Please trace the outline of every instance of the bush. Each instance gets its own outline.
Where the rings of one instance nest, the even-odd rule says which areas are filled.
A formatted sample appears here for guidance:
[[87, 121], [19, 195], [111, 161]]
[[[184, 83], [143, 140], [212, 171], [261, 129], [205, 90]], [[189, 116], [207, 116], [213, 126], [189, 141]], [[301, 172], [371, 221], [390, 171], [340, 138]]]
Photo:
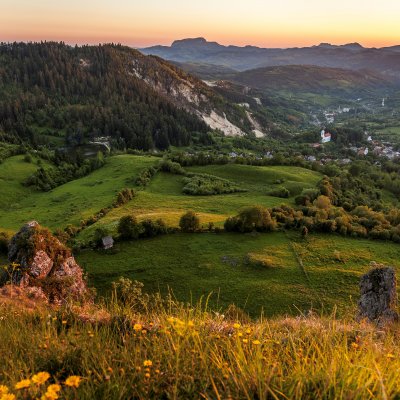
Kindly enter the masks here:
[[5, 254], [7, 254], [8, 250], [8, 247], [10, 239], [10, 235], [6, 232], [0, 232], [0, 253]]
[[100, 227], [96, 229], [94, 233], [94, 243], [96, 247], [102, 247], [103, 243], [102, 244], [102, 239], [110, 235], [110, 231], [106, 228], [104, 227]]
[[180, 227], [183, 232], [190, 232], [190, 233], [198, 231], [200, 228], [200, 220], [198, 216], [193, 212], [189, 211], [183, 215], [180, 219], [179, 224]]
[[288, 198], [290, 197], [290, 193], [288, 189], [284, 187], [280, 187], [274, 189], [267, 194], [270, 196], [282, 198]]
[[314, 202], [314, 206], [320, 209], [329, 209], [331, 206], [331, 202], [328, 196], [320, 195]]
[[186, 171], [183, 168], [178, 162], [174, 162], [170, 160], [164, 160], [160, 162], [159, 166], [158, 166], [161, 171], [179, 175], [186, 175]]
[[135, 217], [131, 215], [126, 215], [128, 216], [123, 216], [119, 221], [119, 223], [117, 229], [119, 236], [122, 240], [127, 240], [138, 239], [140, 235], [141, 231], [141, 226], [137, 221]]
[[271, 215], [268, 209], [260, 206], [253, 207], [248, 207], [244, 209], [235, 217], [228, 218], [224, 225], [226, 230], [229, 231], [249, 232], [256, 231], [263, 232], [276, 230], [277, 225], [276, 220], [272, 219]]
[[142, 170], [136, 179], [135, 182], [136, 185], [144, 187], [148, 185], [150, 182], [152, 178], [157, 172], [158, 171], [157, 169], [153, 167], [150, 167], [146, 169]]
[[114, 207], [119, 207], [127, 203], [131, 200], [136, 196], [136, 194], [133, 189], [124, 188], [126, 189], [122, 189], [118, 194], [116, 199], [114, 203]]
[[145, 220], [140, 223], [142, 227], [140, 236], [143, 237], [154, 237], [159, 235], [163, 235], [167, 233], [168, 233], [168, 229], [165, 223], [162, 219], [159, 219], [155, 221], [148, 219]]

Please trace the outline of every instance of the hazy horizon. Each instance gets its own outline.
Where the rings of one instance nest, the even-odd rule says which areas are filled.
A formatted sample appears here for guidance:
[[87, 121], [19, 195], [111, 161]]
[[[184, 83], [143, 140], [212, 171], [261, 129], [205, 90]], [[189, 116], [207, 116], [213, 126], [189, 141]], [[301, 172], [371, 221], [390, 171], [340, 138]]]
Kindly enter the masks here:
[[67, 2], [16, 0], [3, 0], [2, 11], [0, 18], [0, 41], [31, 41], [52, 40], [75, 44], [121, 43], [134, 47], [144, 47], [158, 44], [167, 45], [178, 39], [200, 37], [226, 45], [270, 47], [303, 47], [326, 42], [337, 44], [357, 42], [366, 47], [384, 47], [400, 44], [400, 31], [397, 27], [400, 13], [400, 2], [393, 0], [386, 0], [384, 7], [371, 0], [338, 0], [333, 3], [325, 3], [315, 0], [308, 0], [306, 4], [293, 0], [283, 0], [278, 3], [259, 0], [249, 0], [245, 3], [225, 0], [213, 1], [205, 0], [200, 4], [189, 3], [179, 0], [162, 1], [158, 0], [148, 0], [145, 4], [127, 0], [116, 0], [111, 3], [105, 0], [80, 2], [76, 0]]

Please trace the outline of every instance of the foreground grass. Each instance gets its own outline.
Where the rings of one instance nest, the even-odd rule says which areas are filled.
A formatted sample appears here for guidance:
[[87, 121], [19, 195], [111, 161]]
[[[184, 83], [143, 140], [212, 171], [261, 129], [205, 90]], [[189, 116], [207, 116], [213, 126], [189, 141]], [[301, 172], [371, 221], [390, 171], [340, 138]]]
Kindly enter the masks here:
[[[307, 317], [290, 318], [284, 317], [253, 322], [231, 309], [224, 315], [209, 312], [204, 305], [186, 306], [153, 298], [140, 302], [140, 296], [130, 304], [112, 303], [107, 308], [82, 310], [37, 308], [26, 310], [20, 305], [0, 305], [2, 318], [0, 324], [0, 383], [21, 398], [36, 398], [45, 392], [48, 384], [61, 384], [61, 398], [70, 399], [341, 399], [385, 399], [400, 397], [400, 382], [397, 377], [400, 366], [399, 327], [379, 331], [368, 324], [330, 318]], [[39, 372], [49, 372], [50, 378], [44, 385], [30, 384], [29, 388], [18, 390], [14, 389], [15, 384]], [[71, 375], [83, 378], [77, 389], [66, 386], [65, 381]]]

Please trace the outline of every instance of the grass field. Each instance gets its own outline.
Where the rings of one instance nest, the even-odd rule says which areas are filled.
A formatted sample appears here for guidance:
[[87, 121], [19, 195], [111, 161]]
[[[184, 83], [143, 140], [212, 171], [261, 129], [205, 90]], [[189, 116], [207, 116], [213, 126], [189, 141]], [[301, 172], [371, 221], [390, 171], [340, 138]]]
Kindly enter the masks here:
[[283, 317], [253, 321], [229, 311], [223, 316], [211, 313], [201, 305], [180, 306], [172, 302], [164, 302], [141, 295], [142, 303], [114, 301], [105, 307], [98, 304], [81, 308], [77, 307], [59, 308], [34, 305], [25, 299], [0, 297], [1, 322], [0, 327], [0, 352], [2, 359], [0, 366], [0, 389], [4, 400], [31, 399], [99, 400], [144, 399], [202, 400], [206, 399], [311, 400], [325, 400], [344, 399], [353, 400], [398, 399], [400, 395], [399, 369], [400, 365], [399, 324], [383, 329], [364, 322], [357, 323], [350, 315], [347, 319], [338, 319], [334, 316], [319, 318], [315, 315], [299, 318]]
[[125, 187], [131, 187], [138, 172], [144, 168], [154, 164], [157, 160], [156, 158], [124, 155], [109, 158], [104, 167], [83, 178], [68, 183], [46, 193], [37, 191], [23, 186], [22, 182], [37, 169], [37, 165], [24, 162], [22, 156], [11, 157], [0, 165], [0, 228], [10, 230], [18, 230], [25, 222], [35, 219], [41, 224], [52, 229], [65, 227], [69, 223], [78, 224], [82, 219], [92, 215], [104, 207], [111, 205], [118, 191]]
[[[181, 215], [188, 210], [192, 210], [199, 214], [201, 222], [205, 227], [210, 221], [221, 226], [228, 216], [235, 215], [241, 207], [253, 205], [262, 205], [270, 207], [284, 203], [293, 204], [293, 198], [305, 188], [313, 188], [322, 176], [316, 172], [296, 167], [275, 166], [271, 167], [260, 167], [231, 164], [226, 165], [194, 167], [186, 169], [191, 172], [205, 173], [217, 176], [232, 181], [248, 192], [209, 196], [190, 196], [182, 193], [182, 176], [165, 173], [158, 173], [153, 179], [148, 187], [138, 193], [137, 197], [123, 207], [114, 210], [97, 223], [83, 231], [78, 239], [85, 241], [91, 238], [95, 229], [100, 226], [107, 226], [111, 232], [115, 232], [118, 221], [123, 215], [133, 214], [140, 220], [146, 218], [156, 219], [161, 217], [169, 226], [177, 226]], [[274, 183], [278, 180], [283, 181], [282, 185], [292, 192], [290, 199], [285, 199], [269, 196], [268, 192], [281, 184]]]
[[[210, 304], [215, 308], [233, 303], [257, 317], [263, 310], [267, 316], [289, 313], [295, 314], [314, 308], [328, 312], [336, 305], [341, 314], [353, 307], [358, 296], [358, 283], [360, 276], [368, 270], [371, 261], [381, 262], [400, 268], [400, 248], [397, 244], [374, 241], [349, 239], [337, 236], [313, 235], [305, 242], [296, 235], [287, 236], [283, 233], [254, 235], [225, 234], [178, 234], [135, 242], [118, 244], [113, 254], [85, 250], [77, 256], [78, 261], [89, 274], [90, 281], [98, 290], [100, 294], [106, 294], [111, 287], [111, 282], [122, 276], [143, 282], [147, 291], [166, 293], [170, 288], [179, 301], [195, 301], [213, 291]], [[272, 267], [247, 266], [242, 260], [249, 254], [258, 259], [268, 259]], [[304, 270], [300, 265], [299, 258], [303, 264]]]

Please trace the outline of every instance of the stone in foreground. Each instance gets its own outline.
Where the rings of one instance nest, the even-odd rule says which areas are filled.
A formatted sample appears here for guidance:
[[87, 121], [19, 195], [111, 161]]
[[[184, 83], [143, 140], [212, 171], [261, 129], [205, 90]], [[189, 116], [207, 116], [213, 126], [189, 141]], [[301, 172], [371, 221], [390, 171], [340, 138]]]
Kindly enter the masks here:
[[41, 227], [35, 220], [23, 226], [17, 234], [10, 241], [8, 257], [11, 266], [7, 272], [12, 284], [24, 289], [27, 294], [34, 297], [44, 299], [53, 304], [61, 304], [70, 300], [77, 301], [87, 300], [88, 290], [83, 277], [83, 272], [81, 268], [76, 262], [70, 250], [64, 245], [46, 229]]
[[369, 321], [378, 323], [379, 324], [384, 324], [398, 321], [399, 317], [396, 310], [397, 304], [396, 277], [394, 269], [390, 267], [384, 267], [382, 268], [376, 268], [361, 277], [360, 284], [361, 297], [359, 303], [359, 317], [368, 319]]

